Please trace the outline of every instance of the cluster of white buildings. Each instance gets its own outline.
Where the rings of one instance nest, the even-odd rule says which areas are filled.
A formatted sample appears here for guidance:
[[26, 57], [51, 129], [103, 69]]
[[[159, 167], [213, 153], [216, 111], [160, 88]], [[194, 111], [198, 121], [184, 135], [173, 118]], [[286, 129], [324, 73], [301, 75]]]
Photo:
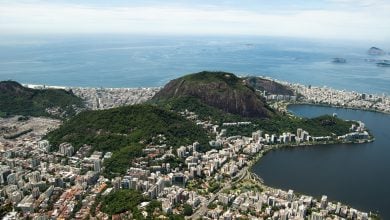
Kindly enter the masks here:
[[[84, 100], [87, 108], [94, 110], [112, 108], [127, 105], [137, 104], [142, 103], [150, 99], [161, 89], [160, 87], [138, 88], [99, 88], [77, 87], [52, 86], [42, 85], [24, 84], [23, 86], [30, 88], [37, 89], [49, 89], [47, 88], [58, 89], [71, 90], [74, 94]], [[54, 115], [58, 114], [58, 109], [48, 109], [49, 113], [54, 113]]]
[[87, 108], [95, 110], [98, 109], [105, 109], [128, 105], [143, 103], [153, 97], [161, 88], [67, 88], [72, 90], [74, 94], [86, 101]]
[[288, 95], [274, 94], [270, 94], [266, 95], [264, 92], [263, 97], [264, 97], [268, 100], [266, 101], [295, 101], [297, 100], [297, 96], [295, 95]]
[[[85, 204], [85, 208], [94, 203], [97, 193], [93, 189], [102, 185], [105, 181], [100, 176], [103, 161], [111, 156], [110, 151], [105, 154], [96, 151], [91, 154], [83, 151], [89, 151], [91, 148], [87, 146], [82, 147], [76, 152], [71, 144], [65, 143], [60, 145], [57, 151], [45, 140], [40, 140], [42, 136], [34, 136], [34, 138], [25, 138], [21, 140], [15, 140], [14, 145], [1, 150], [0, 155], [0, 160], [2, 164], [0, 167], [0, 198], [1, 204], [11, 204], [19, 212], [11, 213], [14, 219], [19, 219], [28, 216], [34, 219], [68, 219], [72, 216], [78, 215], [84, 217], [89, 215], [89, 209], [82, 209], [76, 213], [74, 213], [76, 205], [79, 203]], [[81, 217], [77, 219], [85, 219]]]
[[251, 191], [241, 192], [232, 192], [228, 194], [224, 193], [219, 194], [218, 199], [214, 202], [219, 205], [216, 208], [209, 210], [203, 219], [235, 219], [239, 218], [262, 219], [268, 219], [266, 218], [285, 220], [292, 219], [296, 220], [307, 219], [314, 220], [337, 219], [351, 219], [368, 220], [369, 218], [368, 213], [358, 211], [340, 203], [329, 202], [327, 196], [323, 196], [318, 200], [310, 196], [303, 195], [299, 196], [295, 195], [292, 190], [284, 191], [282, 190], [268, 189], [262, 192]]
[[289, 83], [289, 82], [272, 79], [268, 77], [262, 77], [271, 80], [288, 87], [294, 91], [294, 95], [268, 94], [264, 91], [262, 91], [262, 96], [266, 98], [269, 101], [281, 101], [294, 102], [296, 101], [308, 103], [329, 105], [350, 108], [362, 109], [367, 110], [373, 110], [388, 113], [390, 113], [390, 96], [384, 94], [380, 95], [374, 94], [362, 93], [351, 91], [333, 89], [325, 86], [321, 87], [311, 86], [306, 86], [301, 84], [295, 83]]
[[323, 104], [343, 107], [363, 109], [372, 110], [390, 113], [390, 97], [385, 95], [377, 95], [362, 93], [355, 92], [342, 90], [338, 90], [326, 87], [322, 87], [306, 86], [298, 84], [289, 84], [289, 86], [297, 92], [295, 93], [301, 94], [303, 99], [302, 101], [315, 104]]

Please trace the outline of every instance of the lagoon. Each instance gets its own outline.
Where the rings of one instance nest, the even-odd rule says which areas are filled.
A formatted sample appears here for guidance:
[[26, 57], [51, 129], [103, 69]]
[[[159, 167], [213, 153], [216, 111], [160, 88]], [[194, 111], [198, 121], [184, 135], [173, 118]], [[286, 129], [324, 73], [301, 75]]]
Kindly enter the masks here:
[[375, 141], [371, 143], [359, 144], [342, 144], [326, 145], [280, 149], [269, 152], [257, 163], [253, 166], [253, 172], [262, 177], [266, 184], [275, 187], [285, 189], [292, 189], [297, 192], [314, 196], [318, 198], [322, 195], [327, 195], [330, 200], [338, 201], [364, 211], [378, 211], [383, 219], [390, 219], [390, 115], [374, 112], [321, 106], [303, 105], [291, 105], [288, 109], [295, 114], [304, 117], [313, 117], [325, 114], [337, 113], [338, 117], [350, 120], [359, 120], [363, 121], [375, 137]]

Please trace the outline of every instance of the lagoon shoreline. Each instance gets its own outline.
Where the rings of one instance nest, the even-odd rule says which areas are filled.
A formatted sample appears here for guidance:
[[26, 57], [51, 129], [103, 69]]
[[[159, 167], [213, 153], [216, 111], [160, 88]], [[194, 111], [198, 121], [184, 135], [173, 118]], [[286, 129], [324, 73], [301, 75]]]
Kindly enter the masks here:
[[[301, 191], [309, 184], [303, 179], [303, 175], [294, 176], [285, 174], [294, 170], [299, 169], [299, 165], [306, 164], [314, 160], [310, 158], [320, 158], [319, 163], [326, 167], [332, 175], [328, 177], [335, 181], [339, 172], [348, 172], [347, 177], [352, 184], [354, 179], [359, 179], [356, 175], [361, 175], [363, 182], [366, 183], [366, 179], [378, 178], [382, 183], [375, 188], [375, 184], [368, 191], [361, 192], [353, 189], [357, 187], [348, 188], [352, 185], [341, 184], [339, 187], [348, 187], [347, 190], [342, 190], [340, 196], [336, 196], [340, 190], [336, 191], [330, 186], [324, 185], [319, 189], [335, 200], [344, 200], [343, 204], [353, 207], [357, 204], [361, 209], [375, 213], [375, 219], [386, 219], [389, 213], [385, 209], [387, 203], [386, 193], [383, 191], [388, 179], [384, 176], [378, 177], [374, 176], [379, 172], [387, 172], [385, 168], [378, 167], [374, 164], [381, 163], [385, 160], [388, 151], [385, 147], [388, 139], [382, 129], [386, 129], [386, 121], [388, 121], [388, 114], [382, 112], [372, 111], [368, 111], [360, 109], [343, 108], [339, 106], [319, 105], [314, 105], [310, 103], [291, 103], [290, 107], [297, 106], [296, 109], [292, 109], [289, 113], [303, 117], [314, 117], [313, 112], [317, 115], [324, 114], [324, 112], [332, 112], [332, 108], [337, 107], [334, 112], [340, 113], [342, 119], [354, 119], [357, 117], [364, 122], [367, 120], [368, 128], [373, 131], [375, 137], [375, 141], [368, 143], [357, 144], [358, 148], [347, 148], [349, 144], [325, 144], [332, 147], [317, 148], [318, 145], [305, 149], [289, 146], [282, 149], [300, 150], [296, 153], [286, 152], [278, 152], [268, 156], [267, 160], [263, 161], [265, 153], [253, 164], [257, 166], [257, 170], [251, 169], [251, 171], [266, 181], [265, 185], [275, 189], [281, 188], [284, 189], [292, 188]], [[316, 172], [314, 173], [326, 171], [322, 169], [317, 170], [310, 168], [301, 169], [299, 173]], [[357, 168], [353, 168], [348, 164], [348, 168], [342, 167], [345, 156], [350, 163], [357, 164]], [[318, 187], [313, 186], [304, 191], [306, 195], [311, 195]], [[361, 195], [367, 195], [365, 200], [361, 200]], [[351, 158], [359, 157], [359, 163]], [[290, 178], [294, 178], [293, 182], [285, 181]], [[360, 196], [351, 195], [348, 193], [356, 193]], [[313, 178], [318, 178], [319, 174], [310, 177]], [[269, 153], [277, 149], [266, 150]], [[373, 164], [368, 162], [373, 160], [377, 162]], [[305, 158], [309, 157], [309, 159], [300, 160], [299, 158]], [[274, 165], [279, 167], [273, 170]], [[308, 106], [308, 111], [303, 107]], [[263, 164], [260, 169], [259, 163]], [[281, 159], [284, 162], [278, 163]], [[335, 172], [330, 171], [336, 168]], [[357, 112], [347, 110], [357, 110]], [[350, 146], [356, 146], [354, 143]], [[369, 168], [367, 163], [371, 164]], [[363, 184], [357, 184], [359, 187]], [[328, 161], [332, 157], [331, 162]], [[293, 162], [297, 160], [301, 162]], [[276, 148], [279, 150], [283, 148]], [[353, 178], [348, 177], [353, 176]]]

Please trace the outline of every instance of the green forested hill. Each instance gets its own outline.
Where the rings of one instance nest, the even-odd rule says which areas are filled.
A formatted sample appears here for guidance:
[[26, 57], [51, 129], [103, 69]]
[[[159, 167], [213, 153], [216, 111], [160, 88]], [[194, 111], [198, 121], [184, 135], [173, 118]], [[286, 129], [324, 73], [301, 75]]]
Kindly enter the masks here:
[[142, 155], [142, 147], [149, 143], [162, 144], [166, 143], [169, 146], [178, 147], [176, 146], [191, 144], [197, 140], [203, 148], [207, 148], [209, 138], [206, 131], [192, 122], [173, 112], [168, 111], [158, 107], [149, 105], [133, 105], [105, 110], [95, 111], [84, 111], [67, 121], [58, 129], [48, 134], [47, 138], [53, 146], [57, 146], [63, 142], [69, 142], [77, 149], [84, 144], [92, 145], [94, 150], [98, 150], [106, 152], [111, 150], [114, 154], [112, 158], [106, 162], [108, 169], [114, 172], [122, 172], [128, 165], [131, 158], [137, 157]]
[[[46, 116], [63, 117], [75, 114], [75, 109], [83, 107], [83, 103], [81, 99], [70, 92], [60, 89], [33, 89], [27, 88], [16, 82], [12, 81], [0, 81], [0, 116], [24, 115], [27, 116]], [[53, 109], [58, 107], [58, 112], [54, 114], [47, 113], [47, 109]]]
[[[142, 149], [148, 144], [166, 144], [173, 147], [191, 144], [197, 140], [200, 144], [200, 151], [209, 149], [208, 141], [211, 139], [207, 131], [181, 116], [178, 112], [188, 110], [197, 114], [202, 121], [209, 121], [227, 129], [228, 135], [245, 135], [250, 136], [252, 132], [260, 129], [270, 134], [280, 134], [285, 131], [295, 133], [297, 128], [301, 128], [316, 136], [339, 135], [347, 133], [352, 123], [329, 116], [324, 116], [312, 119], [294, 117], [270, 110], [264, 101], [258, 98], [254, 91], [247, 87], [233, 74], [203, 72], [180, 78], [182, 82], [175, 82], [173, 86], [166, 86], [165, 90], [154, 97], [150, 104], [143, 104], [96, 111], [84, 111], [66, 121], [60, 128], [48, 134], [47, 138], [54, 147], [64, 142], [69, 142], [77, 149], [86, 144], [91, 145], [93, 149], [105, 152], [113, 152], [112, 158], [105, 160], [106, 174], [124, 173], [133, 159], [144, 155]], [[258, 104], [246, 104], [252, 101], [259, 104], [267, 117], [254, 117], [231, 113], [223, 109], [224, 103], [235, 102], [238, 95], [237, 109], [242, 108], [241, 103], [247, 107], [254, 107]], [[224, 122], [238, 122], [241, 121], [250, 121], [251, 125], [243, 126], [232, 126], [228, 127], [222, 126]], [[202, 97], [222, 103], [222, 107], [210, 105], [204, 101]], [[197, 97], [198, 92], [205, 96]], [[183, 90], [182, 86], [183, 83], [187, 84]], [[196, 95], [190, 95], [195, 91]], [[249, 99], [243, 94], [249, 95]]]
[[[222, 126], [222, 128], [227, 128], [228, 135], [240, 135], [251, 136], [252, 131], [261, 130], [270, 134], [281, 134], [284, 132], [290, 132], [295, 133], [298, 127], [307, 131], [312, 135], [317, 136], [342, 135], [349, 132], [349, 129], [354, 122], [344, 120], [327, 115], [321, 116], [314, 118], [306, 118], [292, 117], [288, 115], [284, 115], [281, 113], [275, 113], [272, 118], [267, 118], [263, 119], [243, 117], [242, 116], [228, 113], [214, 107], [209, 106], [192, 97], [182, 97], [178, 98], [173, 98], [157, 104], [174, 111], [181, 111], [188, 110], [196, 113], [201, 120], [207, 120], [215, 124]], [[227, 122], [239, 122], [241, 121], [249, 121], [253, 124], [242, 126], [231, 126], [227, 127], [221, 125]]]
[[250, 136], [252, 132], [257, 130], [261, 130], [269, 134], [281, 134], [284, 132], [290, 132], [295, 134], [298, 128], [301, 128], [309, 132], [310, 135], [315, 136], [331, 136], [335, 135], [339, 136], [350, 132], [351, 125], [357, 123], [350, 121], [346, 121], [329, 115], [325, 115], [314, 118], [306, 118], [292, 117], [285, 115], [287, 116], [276, 116], [271, 119], [257, 120], [252, 120], [252, 125], [223, 127], [223, 128], [227, 128], [227, 135], [239, 135]]

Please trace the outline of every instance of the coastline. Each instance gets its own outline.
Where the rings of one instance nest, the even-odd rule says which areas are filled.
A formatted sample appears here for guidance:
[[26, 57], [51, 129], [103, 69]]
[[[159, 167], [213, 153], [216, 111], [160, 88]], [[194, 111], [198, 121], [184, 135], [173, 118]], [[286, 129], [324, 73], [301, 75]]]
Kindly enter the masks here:
[[[284, 111], [288, 105], [299, 104], [306, 104], [311, 105], [332, 107], [375, 112], [386, 114], [390, 114], [390, 96], [376, 94], [362, 93], [346, 90], [340, 90], [325, 86], [319, 87], [306, 86], [302, 84], [283, 81], [264, 76], [254, 76], [260, 78], [261, 78], [275, 82], [287, 87], [294, 91], [295, 96], [287, 96], [280, 99], [280, 95], [272, 94], [264, 97], [269, 101], [274, 101], [278, 102], [283, 101], [287, 101]], [[127, 91], [134, 92], [147, 91], [151, 94], [147, 94], [148, 97], [144, 97], [145, 94], [141, 94], [137, 95], [139, 100], [135, 100], [125, 103], [120, 103], [121, 105], [126, 104], [137, 104], [150, 97], [162, 89], [162, 86], [156, 87], [117, 87], [81, 87], [63, 86], [31, 84], [25, 83], [23, 86], [36, 89], [48, 89], [46, 88], [71, 90], [79, 96], [84, 96], [84, 92], [91, 93], [91, 91], [97, 93], [92, 97], [87, 97], [90, 106], [95, 106], [91, 109], [100, 109], [95, 107], [99, 105], [96, 100], [101, 97], [102, 92], [104, 97], [106, 92], [113, 93]], [[116, 107], [119, 105], [110, 105], [106, 108]], [[87, 96], [91, 96], [91, 94], [87, 94]]]
[[123, 90], [146, 89], [161, 89], [162, 87], [163, 86], [149, 87], [91, 87], [85, 86], [87, 87], [79, 86], [58, 86], [54, 85], [36, 84], [22, 83], [20, 84], [28, 88], [37, 89], [62, 89], [66, 90], [79, 89], [90, 89], [97, 90], [101, 89], [112, 90]]

